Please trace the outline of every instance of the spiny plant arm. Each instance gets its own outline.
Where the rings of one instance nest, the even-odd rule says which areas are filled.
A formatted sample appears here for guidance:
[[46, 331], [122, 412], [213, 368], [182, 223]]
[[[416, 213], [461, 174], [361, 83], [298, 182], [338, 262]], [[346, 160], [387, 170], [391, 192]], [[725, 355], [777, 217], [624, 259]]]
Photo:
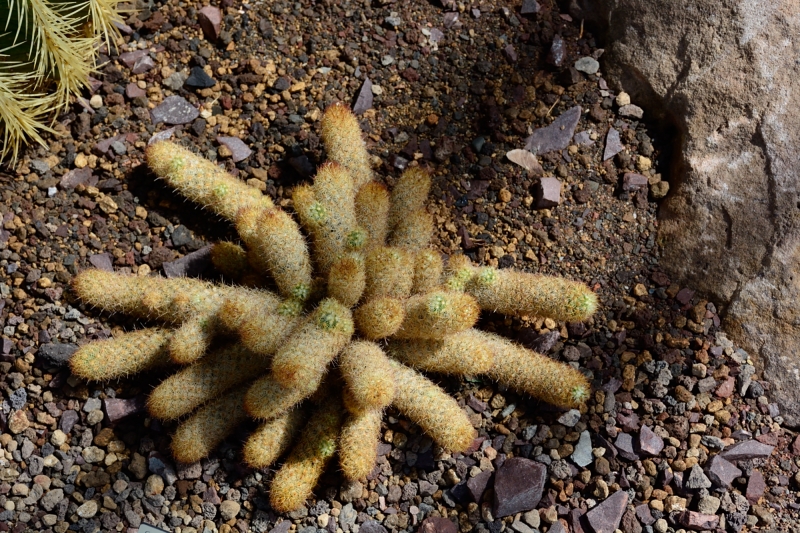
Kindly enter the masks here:
[[327, 213], [327, 225], [330, 232], [330, 237], [335, 241], [340, 255], [346, 250], [357, 250], [366, 242], [367, 233], [357, 226], [355, 206], [355, 192], [353, 178], [345, 167], [334, 162], [323, 164], [318, 170], [312, 186], [314, 196]]
[[390, 361], [379, 345], [373, 342], [361, 341], [356, 341], [347, 345], [339, 357], [340, 370], [350, 394], [348, 404], [352, 406], [352, 411], [382, 410], [392, 402], [395, 394], [395, 386], [392, 367]]
[[441, 256], [437, 251], [429, 249], [422, 249], [417, 252], [415, 261], [412, 294], [422, 294], [431, 292], [437, 289], [441, 288], [444, 269], [443, 261]]
[[236, 222], [237, 230], [248, 249], [248, 257], [251, 264], [257, 271], [267, 273], [275, 280], [281, 294], [285, 297], [305, 301], [309, 296], [312, 279], [312, 269], [307, 245], [298, 225], [287, 213], [276, 207], [267, 210], [251, 206], [240, 210]]
[[405, 303], [405, 318], [400, 328], [395, 334], [395, 338], [442, 339], [449, 335], [471, 328], [477, 322], [480, 310], [474, 298], [470, 295], [453, 291], [436, 291], [428, 294], [411, 296]]
[[336, 299], [346, 307], [351, 308], [355, 306], [361, 298], [366, 286], [366, 275], [364, 259], [360, 253], [352, 252], [341, 257], [333, 263], [328, 278], [328, 284], [327, 288], [329, 296]]
[[217, 333], [216, 322], [213, 317], [203, 316], [198, 316], [189, 319], [182, 323], [180, 327], [176, 329], [170, 342], [170, 356], [174, 363], [183, 365], [191, 363], [203, 357], [209, 348], [214, 337]]
[[365, 184], [358, 190], [355, 200], [356, 219], [359, 226], [363, 227], [368, 235], [367, 248], [385, 245], [388, 232], [388, 216], [390, 205], [389, 193], [384, 185], [373, 181]]
[[339, 398], [333, 397], [322, 403], [312, 415], [307, 425], [301, 430], [299, 439], [286, 461], [276, 474], [271, 487], [270, 503], [277, 512], [289, 512], [303, 505], [311, 494], [325, 468], [337, 450], [337, 438], [340, 432], [342, 423], [342, 406]]
[[147, 402], [149, 412], [158, 419], [171, 420], [179, 418], [189, 413], [199, 406], [217, 397], [235, 385], [240, 384], [267, 370], [270, 363], [263, 358], [250, 353], [239, 345], [229, 345], [205, 357], [199, 362], [189, 366], [167, 378], [151, 392]]
[[39, 132], [56, 133], [44, 123], [49, 108], [55, 107], [55, 97], [44, 93], [26, 94], [29, 90], [23, 74], [15, 74], [8, 72], [10, 64], [4, 63], [1, 49], [0, 52], [0, 145], [0, 161], [4, 160], [10, 153], [11, 161], [16, 161], [21, 147], [24, 142], [31, 140], [45, 147], [47, 145]]
[[586, 320], [594, 313], [597, 307], [597, 297], [585, 284], [556, 277], [525, 273], [510, 269], [497, 269], [490, 267], [474, 267], [465, 256], [451, 258], [450, 277], [447, 285], [455, 289], [459, 287], [475, 297], [482, 309], [513, 315], [521, 315], [526, 314], [558, 320], [578, 322]]
[[465, 451], [474, 441], [476, 433], [467, 416], [454, 399], [449, 396], [438, 386], [417, 372], [395, 361], [392, 361], [396, 385], [396, 391], [393, 405], [401, 412], [418, 425], [435, 441], [447, 450], [454, 451]]
[[425, 248], [430, 244], [434, 229], [434, 224], [433, 217], [424, 209], [419, 209], [409, 213], [395, 225], [389, 240], [389, 245], [401, 247], [411, 250], [420, 250]]
[[493, 365], [493, 354], [481, 332], [473, 328], [462, 332], [448, 336], [440, 340], [393, 340], [389, 342], [386, 349], [389, 355], [410, 367], [430, 372], [454, 375], [465, 375], [476, 376], [490, 371]]
[[303, 424], [306, 414], [303, 409], [295, 409], [275, 419], [262, 423], [248, 438], [243, 449], [243, 456], [246, 463], [253, 468], [266, 468], [270, 466], [289, 449], [296, 435]]
[[392, 336], [400, 329], [405, 318], [405, 305], [402, 299], [388, 297], [378, 297], [362, 304], [354, 311], [354, 320], [359, 333], [368, 340], [377, 340]]
[[307, 382], [295, 387], [286, 387], [280, 384], [271, 373], [260, 377], [251, 385], [247, 391], [244, 402], [245, 409], [251, 417], [261, 420], [270, 420], [282, 416], [299, 403], [316, 392], [320, 385], [321, 379]]
[[340, 439], [339, 460], [342, 472], [347, 479], [354, 480], [364, 479], [369, 475], [376, 463], [383, 411], [379, 408], [355, 413], [349, 412], [342, 428]]
[[560, 407], [571, 408], [579, 407], [588, 399], [591, 389], [589, 382], [583, 374], [574, 368], [522, 347], [498, 335], [486, 332], [478, 332], [484, 339], [493, 356], [493, 367], [486, 373], [489, 377], [515, 390], [527, 393], [534, 397]]
[[413, 285], [414, 259], [413, 253], [398, 247], [376, 247], [367, 252], [365, 263], [367, 275], [367, 281], [364, 295], [365, 301], [380, 297], [405, 298], [409, 296]]
[[349, 341], [354, 331], [351, 311], [333, 299], [328, 298], [322, 301], [318, 307], [311, 314], [306, 322], [290, 335], [283, 347], [276, 352], [272, 362], [272, 376], [285, 387], [298, 387], [304, 383], [317, 382], [324, 376], [327, 366]]
[[243, 399], [246, 389], [236, 388], [202, 407], [189, 418], [179, 425], [172, 439], [171, 445], [173, 456], [181, 463], [190, 464], [208, 456], [213, 450], [241, 424], [246, 420], [247, 416], [242, 406]]
[[172, 332], [161, 328], [147, 328], [122, 334], [112, 339], [96, 341], [82, 346], [71, 356], [69, 363], [72, 373], [82, 378], [93, 381], [104, 381], [121, 378], [147, 370], [171, 364], [168, 347]]
[[249, 186], [227, 173], [224, 169], [177, 144], [169, 141], [161, 141], [149, 145], [145, 153], [148, 165], [156, 174], [185, 197], [205, 207], [235, 224], [238, 212], [245, 207], [267, 210], [274, 207], [272, 201], [257, 189]]
[[213, 266], [226, 278], [237, 282], [250, 270], [247, 251], [237, 244], [225, 241], [212, 244], [211, 253], [211, 258]]
[[347, 106], [339, 103], [330, 106], [325, 110], [321, 122], [321, 136], [327, 152], [329, 159], [345, 167], [353, 177], [355, 190], [360, 189], [362, 185], [372, 181], [372, 171], [366, 146], [362, 138], [362, 132], [356, 118]]

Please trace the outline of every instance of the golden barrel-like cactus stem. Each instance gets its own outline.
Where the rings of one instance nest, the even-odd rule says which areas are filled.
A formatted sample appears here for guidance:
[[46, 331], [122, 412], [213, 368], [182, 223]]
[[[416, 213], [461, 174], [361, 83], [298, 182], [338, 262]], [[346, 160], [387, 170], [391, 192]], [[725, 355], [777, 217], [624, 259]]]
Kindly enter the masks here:
[[327, 152], [329, 159], [338, 163], [348, 169], [353, 178], [356, 190], [373, 179], [369, 156], [362, 135], [361, 129], [356, 118], [347, 106], [337, 102], [326, 109], [321, 120], [321, 136]]
[[171, 364], [168, 347], [172, 332], [161, 328], [147, 328], [122, 334], [112, 339], [97, 341], [82, 346], [71, 356], [69, 363], [72, 373], [82, 378], [93, 381], [103, 381], [125, 377], [128, 375]]
[[365, 411], [357, 414], [350, 413], [345, 421], [341, 431], [339, 451], [339, 460], [342, 472], [347, 479], [352, 480], [364, 479], [370, 474], [376, 463], [383, 411], [378, 409]]
[[190, 464], [198, 461], [207, 456], [246, 419], [246, 414], [242, 406], [245, 389], [234, 389], [234, 390], [204, 406], [185, 421], [179, 425], [172, 439], [171, 447], [174, 458], [181, 463]]
[[289, 449], [295, 436], [302, 425], [305, 418], [305, 412], [301, 409], [295, 409], [273, 420], [262, 423], [248, 438], [243, 449], [243, 458], [248, 465], [254, 468], [266, 468], [270, 466]]
[[379, 345], [373, 342], [357, 341], [347, 345], [340, 355], [339, 362], [340, 368], [350, 394], [350, 401], [358, 411], [381, 410], [391, 404], [395, 394], [395, 386], [392, 368], [389, 360]]

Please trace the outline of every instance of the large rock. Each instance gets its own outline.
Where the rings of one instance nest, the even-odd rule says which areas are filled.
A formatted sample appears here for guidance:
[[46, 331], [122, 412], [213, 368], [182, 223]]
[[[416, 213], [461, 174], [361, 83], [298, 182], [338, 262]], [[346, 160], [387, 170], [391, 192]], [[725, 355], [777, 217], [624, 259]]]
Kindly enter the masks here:
[[800, 172], [800, 83], [797, 76], [797, 59], [800, 55], [800, 4], [786, 0], [571, 0], [572, 15], [593, 20], [606, 35], [607, 53], [603, 56], [604, 76], [631, 95], [632, 102], [645, 108], [649, 117], [674, 124], [675, 132], [670, 194], [661, 208], [660, 236], [666, 248], [662, 264], [681, 283], [701, 290], [723, 306], [724, 328], [742, 346], [754, 355], [771, 387], [769, 394], [780, 403], [787, 425], [800, 426], [800, 337], [800, 198], [797, 191]]

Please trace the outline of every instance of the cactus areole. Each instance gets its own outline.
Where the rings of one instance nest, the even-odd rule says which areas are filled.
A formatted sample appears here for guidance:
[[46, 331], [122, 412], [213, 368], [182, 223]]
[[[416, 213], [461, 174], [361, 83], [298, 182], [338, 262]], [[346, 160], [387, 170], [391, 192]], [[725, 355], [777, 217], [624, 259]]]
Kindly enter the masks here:
[[579, 407], [591, 392], [589, 382], [579, 370], [526, 349], [502, 337], [475, 328], [481, 309], [580, 322], [591, 316], [597, 304], [594, 293], [583, 284], [558, 278], [477, 266], [461, 255], [446, 262], [429, 246], [434, 224], [425, 206], [431, 178], [418, 166], [405, 171], [392, 192], [374, 180], [357, 120], [345, 105], [331, 105], [322, 118], [322, 135], [331, 161], [321, 167], [312, 184], [300, 185], [293, 192], [294, 217], [257, 191], [186, 149], [164, 140], [146, 150], [149, 168], [181, 194], [235, 224], [243, 245], [222, 242], [212, 247], [212, 262], [230, 284], [217, 284], [188, 278], [136, 277], [89, 269], [77, 275], [73, 288], [83, 302], [109, 311], [162, 320], [164, 327], [130, 332], [81, 347], [70, 360], [72, 372], [88, 380], [108, 380], [157, 366], [177, 364], [179, 369], [154, 389], [147, 402], [150, 413], [159, 419], [181, 419], [171, 445], [176, 460], [191, 464], [207, 455], [248, 416], [262, 422], [244, 446], [243, 459], [254, 468], [265, 468], [285, 456], [271, 486], [271, 505], [281, 513], [303, 505], [329, 462], [335, 455], [347, 479], [365, 478], [375, 465], [383, 411], [392, 404], [446, 450], [463, 451], [471, 446], [477, 433], [456, 401], [420, 371], [454, 375], [485, 375], [511, 388], [562, 407]]

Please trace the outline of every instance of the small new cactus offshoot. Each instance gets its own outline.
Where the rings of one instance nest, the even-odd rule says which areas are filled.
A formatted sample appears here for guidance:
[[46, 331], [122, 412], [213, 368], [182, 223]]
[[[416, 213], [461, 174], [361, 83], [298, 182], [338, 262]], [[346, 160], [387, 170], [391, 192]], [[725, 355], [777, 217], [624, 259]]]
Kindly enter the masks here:
[[99, 43], [119, 35], [114, 23], [122, 22], [116, 9], [121, 0], [0, 0], [0, 141], [0, 161], [9, 155], [16, 160], [21, 144], [27, 140], [45, 144], [39, 132], [48, 131], [47, 116], [68, 104], [70, 95], [77, 94], [88, 85]]
[[594, 293], [581, 282], [475, 265], [462, 255], [445, 262], [430, 246], [434, 221], [425, 206], [431, 183], [428, 173], [416, 166], [405, 171], [391, 193], [374, 179], [357, 120], [345, 105], [329, 106], [322, 119], [322, 136], [331, 162], [322, 165], [312, 184], [298, 186], [293, 192], [293, 210], [300, 222], [255, 189], [184, 148], [164, 140], [147, 147], [148, 167], [184, 196], [234, 223], [244, 246], [227, 241], [213, 246], [212, 263], [232, 284], [219, 284], [187, 278], [139, 277], [86, 269], [74, 279], [74, 290], [83, 302], [103, 309], [161, 321], [166, 326], [135, 331], [82, 346], [69, 361], [74, 374], [90, 380], [107, 380], [164, 365], [184, 365], [154, 389], [148, 400], [149, 413], [162, 420], [181, 420], [171, 443], [175, 459], [189, 464], [206, 456], [249, 415], [262, 423], [244, 445], [244, 460], [254, 468], [265, 468], [287, 455], [271, 485], [271, 505], [280, 512], [302, 506], [334, 454], [346, 478], [365, 478], [375, 465], [383, 411], [391, 405], [414, 422], [445, 450], [462, 451], [471, 446], [477, 433], [457, 402], [420, 371], [453, 375], [484, 375], [517, 390], [561, 407], [579, 407], [588, 397], [591, 385], [579, 370], [524, 348], [500, 336], [474, 328], [481, 310], [575, 321], [589, 319], [598, 304]]

